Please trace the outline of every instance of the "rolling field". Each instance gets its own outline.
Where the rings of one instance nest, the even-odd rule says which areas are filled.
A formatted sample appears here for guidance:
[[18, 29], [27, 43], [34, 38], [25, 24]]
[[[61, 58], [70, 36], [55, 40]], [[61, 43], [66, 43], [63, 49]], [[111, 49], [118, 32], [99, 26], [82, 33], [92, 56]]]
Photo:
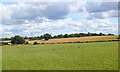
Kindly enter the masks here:
[[[79, 42], [92, 41], [103, 41], [114, 40], [118, 40], [117, 37], [118, 39], [118, 35], [113, 35], [115, 36], [94, 36], [80, 37], [67, 38], [63, 38], [51, 39], [47, 40], [49, 41], [39, 40], [33, 40], [29, 41], [31, 40], [25, 40], [27, 41], [31, 44], [35, 43], [33, 42], [44, 43], [57, 43], [70, 42], [74, 42], [81, 41]], [[6, 41], [1, 41], [4, 42], [10, 42], [10, 40]]]
[[47, 41], [41, 40], [35, 40], [29, 41], [31, 40], [25, 40], [32, 44], [36, 41], [36, 42], [41, 43], [57, 43], [70, 42], [74, 42], [81, 41], [79, 42], [92, 41], [103, 41], [114, 40], [118, 40], [117, 37], [118, 39], [118, 35], [113, 35], [115, 36], [94, 36], [80, 37], [66, 38], [65, 38], [51, 39]]
[[63, 44], [52, 44], [34, 45], [28, 45], [10, 46], [4, 46], [2, 47], [3, 51], [2, 56], [3, 64], [2, 68], [4, 69], [2, 70], [117, 70], [118, 68], [118, 42], [116, 41], [112, 42], [103, 42], [85, 43], [81, 43]]

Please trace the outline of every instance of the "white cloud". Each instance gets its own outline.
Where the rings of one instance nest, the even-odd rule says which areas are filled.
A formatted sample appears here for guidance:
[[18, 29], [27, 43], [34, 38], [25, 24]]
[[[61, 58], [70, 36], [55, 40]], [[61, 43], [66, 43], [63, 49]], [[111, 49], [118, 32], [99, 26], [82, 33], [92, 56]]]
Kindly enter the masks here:
[[43, 18], [54, 20], [65, 19], [69, 13], [82, 12], [82, 9], [79, 8], [84, 4], [86, 3], [84, 2], [72, 3], [66, 2], [68, 3], [64, 2], [44, 2], [46, 3], [42, 2], [38, 3], [36, 2], [30, 3], [32, 2], [26, 3], [21, 3], [19, 2], [18, 4], [6, 5], [1, 4], [2, 10], [2, 16], [3, 14], [2, 22], [3, 22], [2, 24], [10, 25], [11, 24], [22, 24], [26, 23], [26, 21], [36, 22], [41, 23], [39, 22], [43, 22], [44, 19]]
[[119, 2], [119, 0], [1, 0], [1, 2], [72, 2], [81, 1], [94, 2]]
[[[113, 8], [116, 6], [111, 6], [112, 7], [111, 9], [107, 7], [101, 9], [101, 7], [102, 6], [98, 7], [100, 6], [96, 4], [91, 7], [92, 9], [90, 10], [86, 8], [86, 13], [85, 10], [85, 2], [81, 2], [76, 4], [77, 3], [57, 3], [53, 2], [55, 3], [20, 3], [12, 5], [5, 5], [1, 4], [2, 10], [3, 10], [1, 14], [3, 15], [2, 23], [3, 25], [3, 35], [6, 36], [20, 35], [27, 36], [31, 36], [31, 34], [32, 32], [34, 36], [37, 36], [43, 34], [47, 32], [53, 35], [56, 34], [74, 33], [79, 32], [99, 32], [101, 31], [106, 33], [110, 32], [111, 33], [117, 32], [117, 23], [112, 24], [109, 19], [109, 18], [113, 17], [117, 17], [117, 10]], [[89, 20], [84, 19], [80, 21], [74, 20], [71, 18], [67, 18], [68, 15], [73, 13], [78, 14], [78, 13], [81, 14], [81, 12], [84, 12], [86, 16]], [[110, 4], [106, 5], [104, 6], [109, 6], [109, 5]], [[96, 7], [98, 8], [93, 8]], [[96, 9], [99, 8], [100, 8], [100, 9]], [[102, 5], [104, 5], [103, 3]], [[106, 9], [107, 8], [109, 9]]]
[[31, 36], [31, 32], [32, 33], [34, 37], [35, 36], [41, 35], [47, 32], [53, 35], [59, 34], [72, 33], [88, 32], [95, 32], [99, 33], [101, 31], [104, 33], [112, 33], [117, 32], [118, 29], [116, 28], [118, 27], [117, 23], [111, 23], [109, 19], [97, 19], [89, 20], [75, 21], [69, 18], [69, 19], [58, 20], [54, 22], [55, 21], [48, 22], [50, 21], [46, 22], [48, 21], [40, 23], [31, 23], [20, 25], [12, 25], [6, 26], [5, 25], [3, 34], [6, 35], [8, 35], [9, 31], [11, 34], [10, 33], [11, 37], [13, 35], [18, 35], [27, 36]]
[[91, 19], [98, 18], [99, 19], [110, 18], [114, 17], [118, 17], [118, 2], [103, 2], [97, 3], [93, 2], [89, 2], [88, 4], [87, 2], [86, 9], [86, 14], [87, 14], [86, 18]]

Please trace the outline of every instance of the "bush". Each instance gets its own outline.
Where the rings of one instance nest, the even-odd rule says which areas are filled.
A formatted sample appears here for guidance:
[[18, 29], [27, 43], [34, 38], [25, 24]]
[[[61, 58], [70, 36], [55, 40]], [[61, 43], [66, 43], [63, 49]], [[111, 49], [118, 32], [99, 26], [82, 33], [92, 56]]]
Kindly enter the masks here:
[[44, 44], [46, 43], [42, 43], [40, 44]]
[[61, 43], [55, 43], [58, 44], [63, 44]]
[[79, 43], [77, 42], [72, 42], [75, 43]]
[[79, 40], [77, 43], [81, 43]]
[[72, 42], [67, 42], [70, 43], [74, 43]]
[[53, 44], [55, 43], [50, 43]]
[[27, 41], [25, 44], [29, 44]]
[[2, 45], [9, 45], [8, 42], [2, 42]]
[[33, 44], [35, 45], [39, 43], [35, 42]]
[[116, 38], [119, 39], [120, 39], [120, 37]]
[[11, 41], [12, 44], [21, 44], [25, 43], [25, 42], [24, 38], [18, 35], [14, 37], [13, 37]]

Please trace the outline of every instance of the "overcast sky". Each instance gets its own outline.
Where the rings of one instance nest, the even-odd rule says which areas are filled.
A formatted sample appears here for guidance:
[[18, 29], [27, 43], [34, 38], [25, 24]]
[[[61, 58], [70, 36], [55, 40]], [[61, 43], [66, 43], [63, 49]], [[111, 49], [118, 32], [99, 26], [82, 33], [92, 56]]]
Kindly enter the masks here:
[[33, 36], [39, 36], [46, 33], [51, 33], [49, 34], [55, 35], [68, 33], [80, 33], [85, 32], [101, 33], [99, 32], [107, 33], [111, 33], [118, 34], [118, 2], [91, 2], [83, 1], [80, 1], [76, 2], [1, 2], [0, 5], [0, 21], [2, 25], [0, 25], [0, 33], [2, 33], [2, 36], [5, 37], [10, 37], [15, 35], [30, 36], [32, 32]]

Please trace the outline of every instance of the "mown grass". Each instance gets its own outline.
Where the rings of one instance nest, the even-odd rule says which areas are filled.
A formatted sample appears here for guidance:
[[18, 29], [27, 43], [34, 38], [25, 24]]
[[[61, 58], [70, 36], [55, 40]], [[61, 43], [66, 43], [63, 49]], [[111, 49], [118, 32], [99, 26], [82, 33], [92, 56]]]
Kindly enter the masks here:
[[3, 63], [3, 70], [117, 70], [118, 68], [118, 42], [96, 42], [94, 43], [83, 43], [59, 44], [52, 44], [36, 45], [32, 45], [8, 46], [3, 46], [3, 51], [2, 55]]

